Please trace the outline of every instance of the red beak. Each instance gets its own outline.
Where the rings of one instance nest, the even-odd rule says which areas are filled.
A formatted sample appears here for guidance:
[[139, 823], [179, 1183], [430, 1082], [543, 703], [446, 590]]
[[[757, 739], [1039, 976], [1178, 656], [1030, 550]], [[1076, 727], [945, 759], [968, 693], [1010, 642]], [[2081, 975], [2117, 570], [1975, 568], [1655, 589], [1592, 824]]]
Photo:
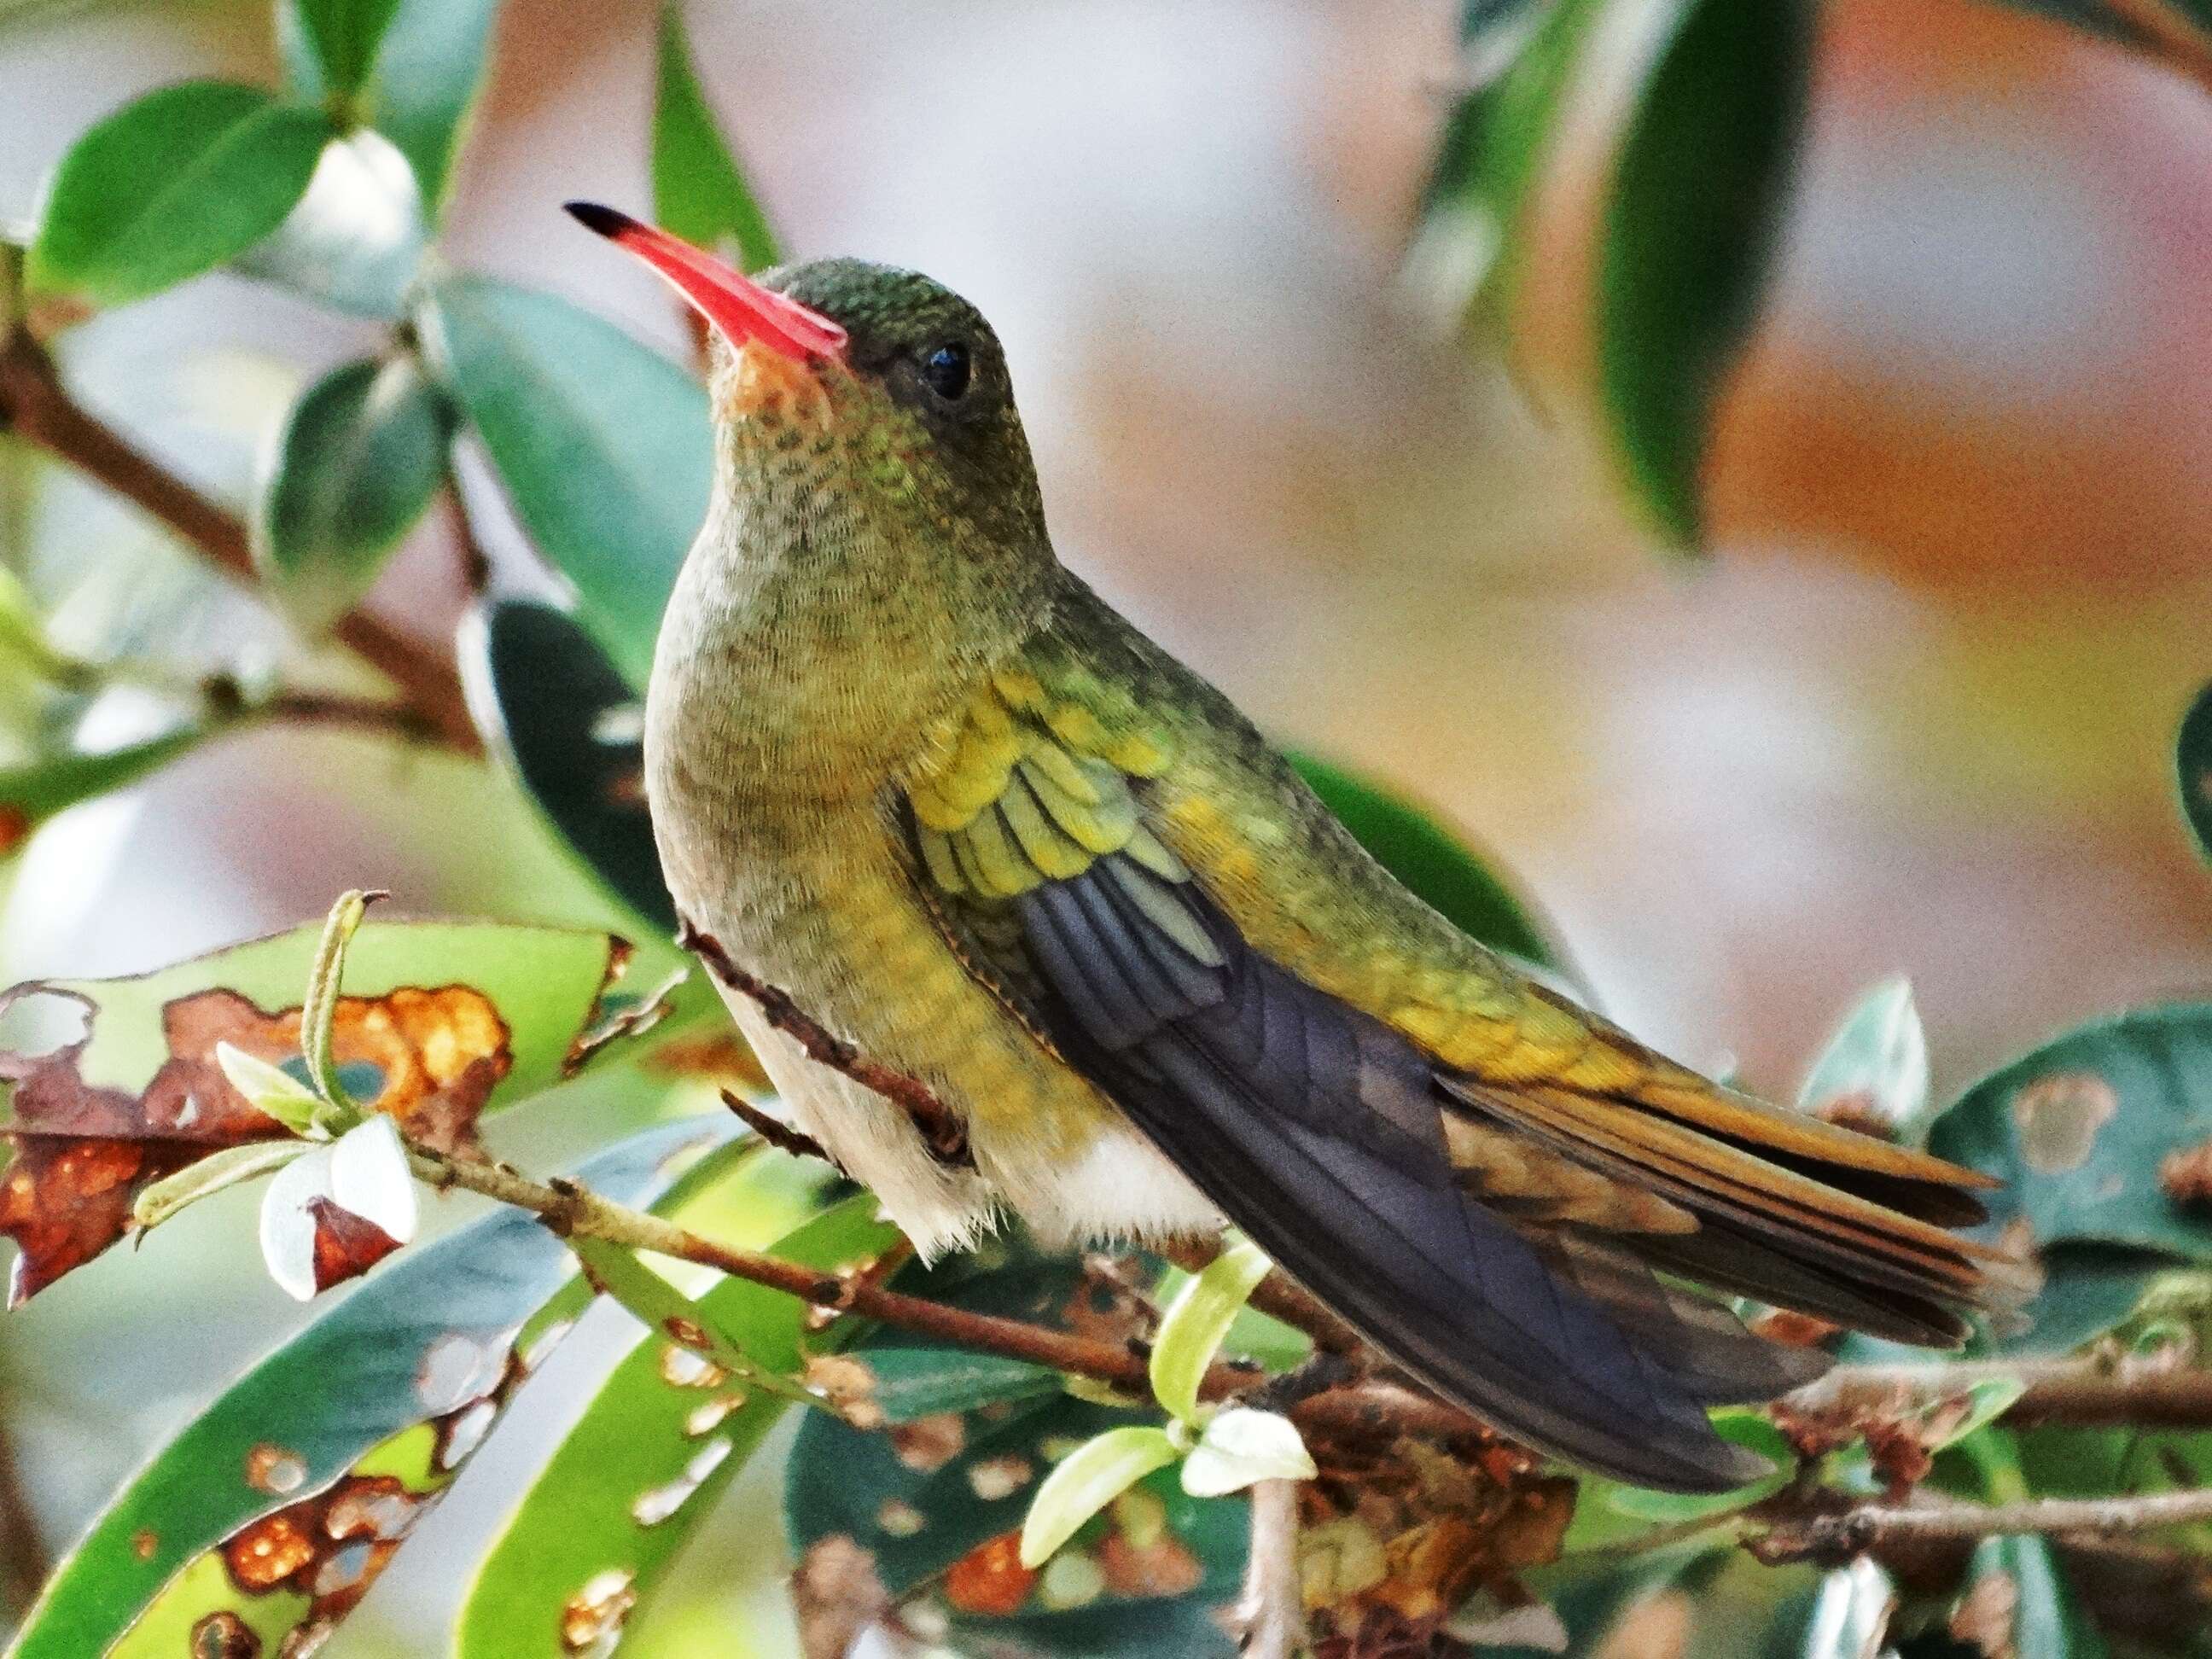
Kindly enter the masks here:
[[657, 271], [736, 346], [755, 341], [802, 365], [816, 357], [841, 357], [848, 341], [846, 329], [798, 302], [755, 283], [721, 260], [672, 235], [609, 207], [574, 200], [563, 205], [584, 226], [632, 252]]

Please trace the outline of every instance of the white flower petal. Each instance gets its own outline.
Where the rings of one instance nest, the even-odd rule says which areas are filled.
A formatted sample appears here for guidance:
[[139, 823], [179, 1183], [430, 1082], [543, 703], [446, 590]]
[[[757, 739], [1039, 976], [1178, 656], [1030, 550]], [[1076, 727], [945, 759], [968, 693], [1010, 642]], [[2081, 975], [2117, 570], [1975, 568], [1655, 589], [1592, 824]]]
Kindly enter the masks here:
[[331, 1197], [338, 1206], [375, 1224], [398, 1244], [410, 1242], [417, 1227], [418, 1208], [414, 1178], [392, 1119], [379, 1112], [344, 1134], [331, 1146]]
[[276, 1173], [265, 1190], [260, 1214], [259, 1236], [264, 1260], [275, 1283], [297, 1300], [310, 1301], [317, 1292], [315, 1266], [315, 1222], [308, 1206], [313, 1199], [331, 1197], [331, 1165], [335, 1146], [325, 1146], [313, 1148]]
[[1258, 1480], [1274, 1479], [1301, 1480], [1314, 1478], [1317, 1470], [1295, 1425], [1285, 1416], [1247, 1407], [1229, 1407], [1214, 1417], [1182, 1466], [1182, 1484], [1187, 1493], [1200, 1497], [1219, 1496], [1239, 1491]]

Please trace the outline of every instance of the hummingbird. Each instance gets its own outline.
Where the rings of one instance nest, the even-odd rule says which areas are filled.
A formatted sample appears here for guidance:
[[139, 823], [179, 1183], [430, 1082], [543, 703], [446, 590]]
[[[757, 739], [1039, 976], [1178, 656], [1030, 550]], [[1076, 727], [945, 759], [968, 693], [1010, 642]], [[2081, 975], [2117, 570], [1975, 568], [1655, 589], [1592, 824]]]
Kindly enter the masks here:
[[[686, 929], [752, 988], [723, 994], [798, 1125], [875, 1194], [925, 1255], [971, 1243], [1012, 1214], [1046, 1243], [1155, 1243], [1234, 1226], [1410, 1376], [1534, 1449], [1624, 1482], [1686, 1492], [1728, 1490], [1768, 1467], [1714, 1431], [1705, 1407], [1771, 1398], [1816, 1376], [1827, 1356], [1753, 1334], [1717, 1291], [1910, 1344], [1957, 1346], [1972, 1314], [2024, 1294], [2022, 1266], [1954, 1230], [1983, 1220], [1982, 1174], [1759, 1100], [1674, 1061], [1484, 948], [1405, 889], [1353, 840], [1234, 704], [1121, 617], [1056, 557], [1004, 349], [978, 310], [925, 275], [842, 258], [747, 275], [612, 208], [573, 202], [567, 210], [664, 276], [710, 324], [714, 489], [661, 624], [646, 702], [646, 784], [663, 872]], [[924, 1087], [959, 1124], [956, 1138], [927, 1132], [900, 1103], [811, 1055], [756, 994], [769, 987], [840, 1043]]]

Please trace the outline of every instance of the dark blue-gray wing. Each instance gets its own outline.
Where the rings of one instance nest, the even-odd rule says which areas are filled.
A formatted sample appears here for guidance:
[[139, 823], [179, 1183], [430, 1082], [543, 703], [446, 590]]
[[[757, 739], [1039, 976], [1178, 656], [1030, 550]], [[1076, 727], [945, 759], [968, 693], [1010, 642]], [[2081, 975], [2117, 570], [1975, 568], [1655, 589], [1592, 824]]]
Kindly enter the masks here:
[[1753, 1340], [1721, 1308], [1662, 1290], [1643, 1266], [1569, 1234], [1539, 1243], [1467, 1195], [1446, 1152], [1433, 1062], [1383, 1024], [1311, 987], [1250, 946], [1194, 882], [1167, 878], [1118, 852], [1073, 876], [1044, 881], [991, 908], [1016, 918], [1023, 962], [1001, 964], [1027, 1015], [1268, 1255], [1412, 1373], [1516, 1437], [1598, 1471], [1644, 1486], [1687, 1491], [1722, 1490], [1759, 1475], [1765, 1463], [1714, 1434], [1703, 1404], [1770, 1394], [1818, 1367]]

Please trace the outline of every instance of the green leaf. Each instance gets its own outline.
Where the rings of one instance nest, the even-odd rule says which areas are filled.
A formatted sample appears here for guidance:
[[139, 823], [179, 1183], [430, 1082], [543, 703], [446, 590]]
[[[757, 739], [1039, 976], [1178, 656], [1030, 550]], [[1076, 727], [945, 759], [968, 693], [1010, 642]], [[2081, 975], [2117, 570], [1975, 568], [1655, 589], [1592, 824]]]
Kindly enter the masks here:
[[329, 1127], [324, 1121], [331, 1109], [320, 1094], [278, 1066], [223, 1041], [215, 1044], [214, 1056], [227, 1081], [252, 1108], [279, 1123], [295, 1136], [328, 1139]]
[[[483, 84], [488, 46], [499, 0], [278, 0], [277, 34], [288, 90], [303, 102], [342, 98], [354, 118], [374, 125], [404, 155], [416, 179], [423, 207], [434, 218], [446, 199], [453, 167]], [[337, 39], [337, 64], [324, 45], [327, 31]]]
[[1978, 1351], [1995, 1354], [2055, 1355], [2070, 1352], [2126, 1321], [2150, 1287], [2175, 1271], [2171, 1255], [2087, 1243], [2061, 1242], [2041, 1249], [2038, 1260], [2045, 1279], [2036, 1295], [1975, 1346]]
[[[587, 1583], [605, 1574], [621, 1574], [635, 1618], [644, 1612], [697, 1524], [785, 1412], [787, 1402], [771, 1395], [748, 1393], [656, 1334], [643, 1340], [611, 1375], [536, 1480], [479, 1570], [456, 1632], [457, 1659], [503, 1659], [537, 1651], [556, 1659], [562, 1607]], [[763, 1366], [789, 1373], [808, 1352], [836, 1348], [849, 1321], [809, 1336], [804, 1304], [743, 1281], [723, 1280], [700, 1297], [701, 1310]], [[896, 1231], [876, 1218], [876, 1200], [863, 1194], [809, 1221], [771, 1247], [775, 1255], [828, 1271], [874, 1257], [897, 1240]], [[738, 1243], [751, 1247], [789, 1214], [789, 1201], [758, 1181]], [[533, 1648], [521, 1633], [535, 1632], [543, 1638]]]
[[1792, 176], [1809, 80], [1814, 27], [1808, 0], [1680, 0], [1674, 27], [1658, 54], [1621, 142], [1604, 214], [1597, 319], [1601, 382], [1620, 460], [1632, 487], [1661, 530], [1686, 549], [1702, 539], [1701, 473], [1717, 397], [1757, 313]]
[[661, 613], [684, 556], [704, 516], [708, 495], [710, 446], [705, 393], [689, 376], [605, 322], [553, 295], [481, 277], [454, 275], [433, 284], [421, 323], [439, 367], [478, 431], [524, 526], [546, 559], [575, 586], [578, 617], [634, 688], [643, 689]]
[[489, 749], [514, 772], [541, 811], [578, 857], [658, 935], [672, 934], [678, 921], [661, 870], [643, 787], [642, 708], [639, 696], [588, 634], [562, 611], [534, 600], [489, 600], [471, 612], [457, 647], [462, 672]]
[[874, 1378], [870, 1398], [889, 1424], [897, 1425], [948, 1413], [970, 1411], [1004, 1401], [1027, 1400], [1059, 1392], [1062, 1376], [1049, 1368], [1019, 1360], [959, 1348], [892, 1347], [870, 1345], [866, 1362]]
[[304, 391], [287, 418], [258, 494], [253, 521], [258, 560], [287, 611], [309, 631], [320, 631], [351, 609], [372, 585], [384, 562], [418, 520], [446, 476], [447, 442], [453, 421], [447, 400], [410, 356], [378, 362], [364, 360], [339, 367]]
[[1563, 112], [1575, 89], [1575, 75], [1589, 32], [1604, 9], [1603, 0], [1560, 0], [1550, 8], [1503, 80], [1464, 99], [1450, 122], [1431, 192], [1440, 204], [1454, 202], [1468, 192], [1480, 201], [1502, 244], [1486, 284], [1489, 296], [1500, 311], [1510, 314], [1524, 260], [1523, 214]]
[[[171, 1659], [234, 1627], [250, 1631], [271, 1654], [288, 1633], [343, 1610], [330, 1605], [383, 1565], [370, 1547], [411, 1525], [450, 1482], [546, 1342], [519, 1353], [516, 1331], [573, 1273], [567, 1249], [529, 1213], [503, 1210], [398, 1260], [275, 1352], [199, 1415], [125, 1488], [52, 1577], [9, 1651], [10, 1659]], [[703, 1151], [732, 1139], [734, 1125], [709, 1119], [654, 1127], [588, 1160], [575, 1174], [595, 1190], [620, 1202], [647, 1202]], [[293, 1538], [313, 1553], [295, 1571], [257, 1593], [240, 1589], [225, 1565], [227, 1543], [249, 1565], [269, 1560]]]
[[1174, 1416], [1188, 1424], [1198, 1419], [1197, 1389], [1237, 1316], [1273, 1266], [1265, 1255], [1248, 1240], [1239, 1239], [1227, 1247], [1198, 1274], [1188, 1279], [1165, 1310], [1154, 1340], [1148, 1369], [1154, 1395]]
[[[1774, 1425], [1756, 1411], [1735, 1407], [1712, 1413], [1714, 1429], [1723, 1439], [1765, 1456], [1774, 1466], [1769, 1474], [1742, 1487], [1722, 1493], [1679, 1494], [1593, 1480], [1587, 1482], [1578, 1508], [1597, 1498], [1615, 1514], [1673, 1526], [1730, 1513], [1776, 1492], [1787, 1482], [1796, 1461], [1786, 1438]], [[1589, 1545], [1577, 1540], [1577, 1547]]]
[[2212, 1260], [2212, 1226], [2203, 1207], [2173, 1203], [2162, 1186], [2162, 1167], [2169, 1158], [2202, 1149], [2212, 1139], [2212, 1005], [2154, 1007], [2081, 1026], [1974, 1083], [1934, 1127], [1929, 1150], [2001, 1178], [2004, 1186], [1986, 1196], [1996, 1224], [2025, 1218], [2036, 1244], [2081, 1241], [2166, 1252], [2194, 1261]]
[[1177, 1446], [1164, 1429], [1150, 1425], [1128, 1425], [1108, 1430], [1089, 1439], [1055, 1465], [1037, 1489], [1023, 1522], [1019, 1559], [1033, 1569], [1057, 1551], [1099, 1511], [1145, 1476], [1176, 1461]]
[[1798, 1108], [1809, 1113], [1843, 1111], [1854, 1126], [1879, 1123], [1901, 1133], [1922, 1119], [1927, 1105], [1929, 1081], [1927, 1042], [1908, 978], [1895, 976], [1875, 985], [1852, 1006], [1809, 1070], [1799, 1091]]
[[327, 1104], [343, 1110], [355, 1106], [344, 1081], [339, 1077], [333, 1046], [334, 1024], [342, 992], [347, 954], [373, 901], [389, 896], [382, 892], [350, 890], [341, 895], [330, 910], [308, 969], [300, 1024], [300, 1047], [312, 1086]]
[[397, 0], [285, 0], [283, 9], [296, 15], [304, 41], [314, 53], [323, 84], [342, 93], [351, 94], [366, 80], [396, 8]]
[[[787, 1464], [787, 1520], [794, 1546], [803, 1552], [829, 1537], [849, 1537], [872, 1557], [877, 1575], [896, 1599], [927, 1595], [932, 1615], [951, 1620], [951, 1646], [986, 1652], [1011, 1643], [1029, 1652], [1227, 1655], [1231, 1646], [1204, 1620], [1232, 1595], [1243, 1565], [1249, 1506], [1241, 1500], [1190, 1498], [1168, 1470], [1152, 1476], [1083, 1530], [1042, 1578], [1022, 1568], [1017, 1556], [1021, 1521], [1044, 1473], [1082, 1441], [1110, 1428], [1157, 1425], [1157, 1418], [1056, 1394], [981, 1400], [968, 1409], [936, 1414], [895, 1434], [863, 1432], [822, 1413], [804, 1420]], [[999, 1267], [971, 1261], [949, 1263], [902, 1286], [974, 1310], [1057, 1323], [1108, 1316], [1107, 1282], [1083, 1274], [1076, 1258], [1029, 1259]], [[872, 1367], [878, 1346], [910, 1347], [911, 1337], [858, 1346], [850, 1358]], [[1185, 1595], [1161, 1597], [1154, 1574], [1195, 1585]]]
[[1312, 756], [1292, 754], [1290, 761], [1303, 780], [1373, 856], [1418, 896], [1486, 945], [1545, 968], [1565, 972], [1564, 957], [1534, 911], [1494, 872], [1487, 855], [1471, 851], [1463, 837], [1441, 826], [1429, 811], [1393, 792]]
[[2200, 692], [2180, 725], [2176, 748], [2176, 772], [2182, 810], [2201, 856], [2212, 863], [2212, 682]]
[[[199, 957], [141, 978], [31, 981], [0, 997], [13, 1042], [0, 1045], [0, 1068], [15, 1084], [0, 1118], [15, 1157], [0, 1177], [0, 1232], [18, 1241], [12, 1296], [26, 1299], [124, 1236], [138, 1193], [224, 1146], [282, 1138], [289, 1132], [230, 1087], [217, 1054], [224, 1042], [308, 1078], [300, 1051], [303, 994], [322, 929], [312, 927]], [[608, 988], [627, 959], [628, 947], [607, 933], [483, 924], [399, 923], [365, 926], [349, 950], [346, 994], [336, 1007], [334, 1045], [337, 1079], [360, 1105], [391, 1114], [412, 1139], [449, 1151], [467, 1146], [481, 1116], [550, 1087], [584, 1063]], [[56, 1041], [54, 1028], [64, 1013], [84, 1027], [81, 1039]]]
[[2034, 1659], [2104, 1659], [2108, 1650], [2100, 1635], [2076, 1607], [2047, 1539], [2034, 1534], [1987, 1538], [1975, 1550], [1948, 1625], [1954, 1636], [1984, 1653], [2034, 1656]]
[[209, 728], [190, 721], [154, 738], [98, 752], [64, 751], [0, 768], [0, 857], [15, 851], [39, 824], [67, 807], [125, 787], [162, 767], [203, 740]]
[[197, 1161], [179, 1174], [146, 1188], [133, 1202], [132, 1219], [142, 1233], [159, 1226], [191, 1205], [216, 1193], [277, 1171], [309, 1150], [307, 1143], [276, 1141], [233, 1146]]
[[699, 246], [710, 248], [733, 242], [741, 267], [750, 272], [779, 263], [781, 257], [773, 232], [707, 106], [695, 74], [678, 0], [665, 0], [659, 27], [657, 93], [652, 137], [652, 173], [655, 216], [661, 227]]
[[320, 111], [277, 100], [258, 88], [202, 80], [168, 87], [146, 95], [90, 128], [65, 154], [50, 186], [29, 262], [27, 276], [33, 288], [112, 305], [147, 295], [225, 264], [275, 230], [301, 198], [333, 130]]

